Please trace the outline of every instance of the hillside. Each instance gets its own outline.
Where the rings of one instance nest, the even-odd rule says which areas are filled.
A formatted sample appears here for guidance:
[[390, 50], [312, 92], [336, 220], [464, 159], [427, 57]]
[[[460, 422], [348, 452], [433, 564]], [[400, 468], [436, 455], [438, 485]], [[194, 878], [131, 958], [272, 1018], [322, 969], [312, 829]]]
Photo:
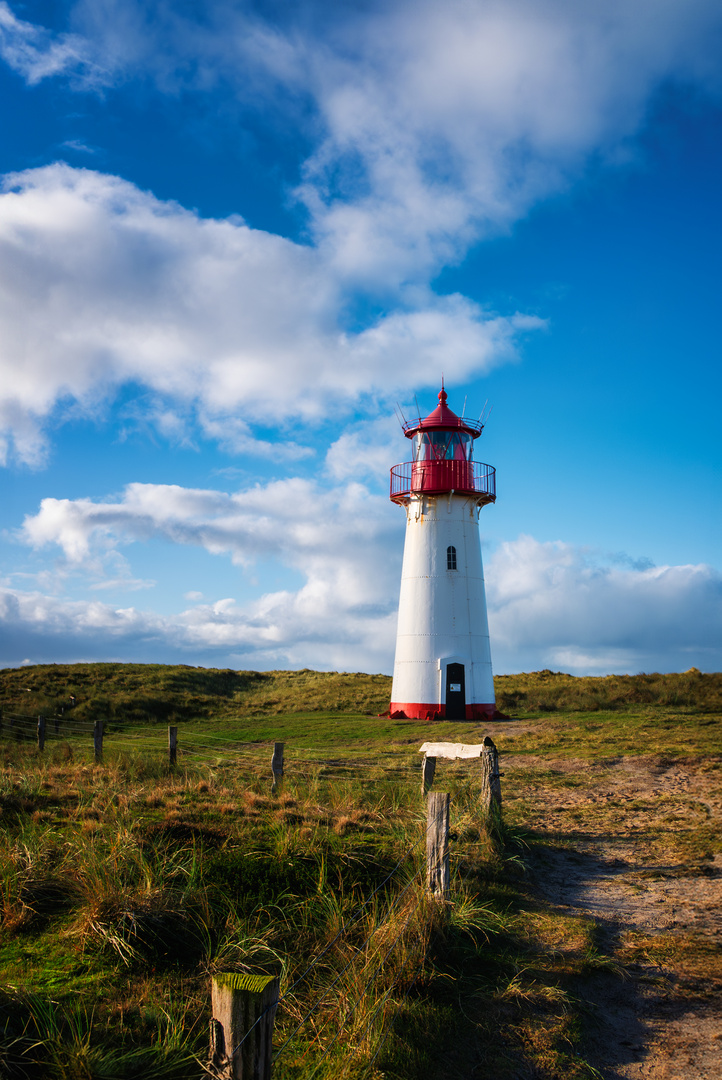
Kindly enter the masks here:
[[[75, 696], [74, 718], [86, 721], [101, 719], [111, 723], [175, 723], [211, 716], [217, 719], [331, 710], [376, 715], [388, 707], [392, 682], [389, 676], [304, 670], [259, 672], [201, 668], [179, 665], [115, 663], [37, 665], [0, 671], [0, 704], [7, 712], [31, 716], [61, 712]], [[507, 714], [524, 715], [548, 712], [614, 710], [634, 705], [675, 707], [684, 711], [703, 712], [722, 711], [722, 673], [703, 674], [693, 668], [682, 674], [651, 674], [580, 677], [548, 671], [499, 676], [495, 680], [498, 709]]]
[[[514, 720], [434, 723], [432, 739], [469, 743], [491, 735], [501, 756], [503, 819], [491, 830], [484, 817], [480, 769], [470, 760], [439, 762], [433, 788], [450, 796], [450, 897], [440, 906], [426, 892], [426, 805], [420, 786], [420, 743], [430, 738], [428, 724], [383, 717], [391, 687], [388, 676], [310, 672], [236, 672], [161, 665], [83, 664], [38, 666], [0, 672], [0, 822], [0, 1076], [19, 1080], [200, 1080], [207, 1055], [211, 975], [220, 972], [279, 973], [284, 995], [275, 1023], [273, 1080], [452, 1080], [472, 1075], [483, 1080], [591, 1080], [669, 1079], [670, 1075], [716, 1077], [722, 988], [718, 919], [722, 903], [722, 715], [720, 674], [647, 675], [583, 679], [547, 671], [497, 678], [498, 701]], [[271, 752], [283, 739], [286, 770], [281, 788], [272, 787]], [[66, 709], [39, 748], [35, 717]], [[166, 720], [180, 721], [177, 763], [169, 762]], [[102, 757], [95, 758], [91, 719], [108, 720]]]

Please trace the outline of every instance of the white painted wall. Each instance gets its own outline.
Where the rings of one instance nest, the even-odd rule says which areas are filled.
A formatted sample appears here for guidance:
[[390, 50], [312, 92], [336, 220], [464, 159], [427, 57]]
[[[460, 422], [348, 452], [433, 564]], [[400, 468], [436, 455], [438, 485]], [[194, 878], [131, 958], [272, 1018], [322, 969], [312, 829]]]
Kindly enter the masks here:
[[[466, 704], [493, 704], [494, 692], [476, 498], [460, 495], [442, 496], [413, 496], [406, 507], [407, 521], [399, 607], [396, 653], [391, 700], [395, 703], [441, 703], [445, 688], [445, 670], [447, 662], [459, 662], [465, 664]], [[452, 544], [457, 550], [457, 571], [447, 571], [447, 548]]]

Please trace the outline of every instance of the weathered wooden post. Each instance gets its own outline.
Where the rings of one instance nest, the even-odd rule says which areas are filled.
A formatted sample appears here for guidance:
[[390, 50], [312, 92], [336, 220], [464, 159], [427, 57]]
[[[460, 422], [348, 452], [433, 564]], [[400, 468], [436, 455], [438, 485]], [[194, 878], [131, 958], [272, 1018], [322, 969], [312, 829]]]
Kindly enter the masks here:
[[37, 746], [39, 751], [44, 751], [45, 739], [46, 719], [43, 715], [39, 715], [37, 723]]
[[212, 1018], [210, 1022], [210, 1051], [209, 1072], [220, 1080], [271, 1080], [272, 1041], [273, 1027], [280, 989], [280, 978], [270, 975], [254, 975], [246, 973], [221, 973], [212, 977]]
[[168, 747], [169, 763], [172, 767], [177, 763], [177, 726], [168, 726]]
[[103, 752], [103, 722], [97, 719], [94, 723], [93, 734], [94, 750], [95, 762], [102, 762]]
[[425, 755], [422, 761], [422, 783], [421, 788], [423, 794], [427, 794], [433, 783], [436, 765], [436, 757]]
[[436, 898], [443, 899], [448, 896], [450, 880], [449, 863], [449, 830], [450, 794], [441, 792], [429, 792], [427, 800], [427, 885]]
[[277, 741], [274, 745], [274, 749], [272, 757], [271, 766], [273, 777], [272, 794], [280, 794], [283, 786], [284, 766], [284, 743]]
[[489, 736], [485, 736], [482, 745], [482, 750], [480, 759], [481, 771], [481, 795], [482, 809], [487, 827], [491, 827], [500, 820], [502, 802], [498, 752], [495, 745]]

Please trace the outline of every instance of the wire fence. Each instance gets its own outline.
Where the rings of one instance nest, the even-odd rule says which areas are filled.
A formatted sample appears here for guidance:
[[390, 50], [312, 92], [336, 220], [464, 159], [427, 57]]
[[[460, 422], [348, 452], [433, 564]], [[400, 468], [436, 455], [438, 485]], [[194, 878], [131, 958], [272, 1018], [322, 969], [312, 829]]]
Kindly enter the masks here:
[[[2, 710], [0, 714], [0, 745], [7, 742], [32, 743], [50, 747], [54, 744], [66, 743], [73, 753], [99, 756], [94, 740], [100, 738], [103, 747], [120, 752], [136, 749], [160, 759], [169, 757], [168, 729], [161, 725], [140, 731], [113, 723], [109, 725], [99, 721], [75, 719], [72, 714], [31, 716]], [[274, 743], [243, 740], [226, 734], [216, 735], [176, 726], [172, 761], [215, 768], [230, 767], [260, 774], [269, 772], [269, 751]], [[293, 746], [293, 778], [308, 780], [314, 776], [332, 773], [337, 780], [346, 775], [360, 785], [378, 783], [380, 769], [386, 778], [404, 784], [412, 782], [407, 755], [385, 755], [383, 759], [378, 757], [330, 755], [321, 748]]]
[[[314, 1080], [331, 1058], [336, 1069], [339, 1042], [351, 1033], [357, 1054], [365, 1047], [366, 1068], [371, 1069], [390, 1037], [389, 1010], [395, 1016], [419, 979], [425, 944], [439, 907], [430, 902], [429, 884], [440, 876], [449, 880], [448, 795], [444, 836], [436, 848], [428, 842], [432, 831], [431, 810], [420, 836], [410, 844], [394, 867], [342, 921], [337, 933], [278, 997], [261, 1012], [240, 1038], [231, 1038], [231, 1062], [256, 1035], [271, 1012], [281, 1011], [281, 1042], [270, 1059], [273, 1066], [292, 1057], [293, 1069], [303, 1069], [304, 1080]], [[36, 742], [40, 752], [47, 742], [63, 742], [101, 757], [103, 738], [116, 750], [128, 749], [167, 758], [170, 769], [186, 762], [194, 767], [229, 768], [256, 776], [272, 774], [276, 785], [289, 764], [294, 778], [315, 778], [324, 773], [336, 779], [352, 771], [355, 783], [378, 783], [381, 776], [398, 785], [413, 784], [422, 788], [420, 771], [410, 768], [409, 752], [378, 758], [323, 755], [322, 748], [294, 747], [291, 762], [283, 758], [284, 744], [241, 740], [229, 734], [200, 733], [189, 728], [170, 727], [166, 744], [164, 728], [140, 731], [114, 725], [104, 731], [102, 722], [76, 719], [71, 713], [60, 716], [32, 716], [4, 711], [0, 715], [0, 744], [7, 741]], [[459, 873], [460, 888], [474, 865], [471, 858]], [[419, 861], [419, 848], [426, 842], [426, 860]], [[359, 775], [373, 767], [376, 775]]]

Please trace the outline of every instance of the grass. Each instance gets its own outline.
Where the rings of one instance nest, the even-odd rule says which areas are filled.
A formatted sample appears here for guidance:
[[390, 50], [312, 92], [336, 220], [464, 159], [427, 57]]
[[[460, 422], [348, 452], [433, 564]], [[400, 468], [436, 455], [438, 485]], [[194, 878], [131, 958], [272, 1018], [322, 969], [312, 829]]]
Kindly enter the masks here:
[[[722, 673], [703, 674], [696, 667], [680, 674], [663, 674], [613, 675], [602, 677], [578, 677], [548, 670], [526, 674], [497, 676], [495, 682], [497, 704], [500, 711], [553, 712], [560, 710], [591, 713], [623, 709], [638, 705], [666, 706], [694, 712], [722, 712]], [[588, 725], [593, 726], [597, 718]]]
[[41, 665], [0, 671], [0, 698], [7, 713], [15, 712], [34, 717], [41, 713], [54, 714], [63, 710], [77, 722], [89, 723], [97, 719], [120, 725], [138, 723], [176, 723], [201, 717], [264, 715], [282, 716], [288, 712], [330, 710], [364, 712], [375, 715], [387, 708], [390, 682], [387, 676], [316, 672], [310, 670], [258, 672], [196, 668], [181, 665], [98, 663], [69, 665]]
[[[283, 717], [289, 714], [326, 712], [362, 714], [375, 717], [389, 707], [391, 684], [389, 676], [303, 670], [259, 672], [194, 668], [183, 665], [99, 663], [67, 665], [55, 664], [0, 670], [0, 701], [6, 711], [36, 719], [39, 714], [54, 715], [62, 710], [80, 724], [100, 719], [112, 725], [159, 723], [173, 724], [201, 718]], [[626, 710], [631, 706], [667, 706], [680, 713], [722, 713], [722, 673], [704, 674], [693, 668], [683, 674], [641, 674], [633, 676], [577, 677], [551, 670], [495, 677], [497, 705], [502, 712], [515, 715], [566, 712], [596, 713]], [[589, 717], [589, 730], [602, 719]]]
[[[648, 676], [611, 680], [577, 680], [544, 672], [498, 679], [499, 696], [517, 694], [516, 723], [496, 725], [494, 737], [503, 757], [505, 816], [496, 841], [481, 827], [477, 777], [469, 763], [439, 762], [435, 785], [452, 795], [452, 895], [443, 908], [428, 901], [423, 880], [424, 814], [417, 747], [429, 737], [426, 725], [376, 716], [388, 706], [388, 680], [383, 676], [295, 673], [210, 672], [192, 668], [105, 664], [44, 666], [0, 673], [4, 716], [0, 758], [0, 1075], [89, 1080], [114, 1077], [200, 1078], [207, 1047], [210, 976], [220, 970], [278, 971], [286, 989], [321, 955], [309, 976], [290, 991], [278, 1013], [273, 1042], [287, 1045], [274, 1068], [274, 1080], [331, 1076], [357, 1078], [494, 1077], [586, 1078], [598, 1075], [588, 1043], [590, 1005], [598, 989], [640, 964], [675, 964], [690, 985], [715, 967], [706, 940], [679, 934], [672, 943], [653, 934], [611, 935], [593, 919], [577, 917], [547, 901], [536, 883], [560, 852], [570, 856], [640, 839], [645, 847], [649, 879], [638, 873], [640, 890], [662, 879], [704, 875], [721, 843], [708, 803], [722, 763], [715, 699], [721, 676]], [[705, 788], [669, 792], [620, 788], [620, 779], [640, 760], [652, 778], [684, 765]], [[443, 721], [434, 725], [433, 739], [479, 742], [486, 728]], [[286, 779], [281, 793], [271, 796], [270, 752], [275, 741], [286, 742]], [[44, 753], [34, 748], [34, 716], [66, 706], [57, 734], [50, 722]], [[90, 721], [101, 717], [108, 724], [102, 764], [93, 761]], [[179, 723], [179, 765], [168, 767], [164, 723]], [[599, 707], [580, 708], [592, 692]]]

